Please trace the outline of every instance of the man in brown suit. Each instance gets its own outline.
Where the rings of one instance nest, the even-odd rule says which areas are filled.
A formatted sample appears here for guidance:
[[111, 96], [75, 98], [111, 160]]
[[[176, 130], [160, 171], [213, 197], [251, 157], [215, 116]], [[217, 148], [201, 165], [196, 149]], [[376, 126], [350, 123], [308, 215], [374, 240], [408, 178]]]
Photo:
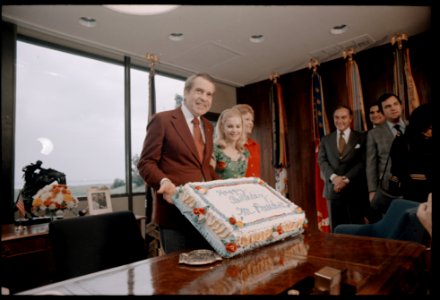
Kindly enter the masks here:
[[[140, 174], [148, 185], [156, 191], [153, 204], [153, 222], [157, 224], [159, 228], [163, 250], [167, 253], [183, 249], [210, 248], [207, 242], [173, 204], [172, 197], [176, 191], [176, 187], [189, 182], [208, 181], [220, 178], [210, 165], [210, 161], [213, 149], [213, 127], [209, 120], [202, 116], [210, 110], [215, 89], [215, 84], [211, 76], [207, 74], [196, 74], [191, 76], [186, 80], [184, 90], [184, 100], [182, 105], [176, 109], [155, 114], [147, 126], [147, 132], [139, 162], [137, 166]], [[200, 155], [193, 136], [196, 130], [193, 123], [195, 117], [199, 122], [203, 140]]]

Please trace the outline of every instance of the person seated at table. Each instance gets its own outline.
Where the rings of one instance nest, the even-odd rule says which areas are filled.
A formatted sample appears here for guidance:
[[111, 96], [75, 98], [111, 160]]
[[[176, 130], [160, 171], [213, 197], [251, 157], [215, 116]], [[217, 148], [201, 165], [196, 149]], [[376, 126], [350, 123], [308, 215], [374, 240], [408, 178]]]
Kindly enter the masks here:
[[432, 239], [432, 193], [429, 193], [428, 197], [426, 202], [421, 203], [418, 207], [417, 212], [417, 218], [418, 218], [420, 222], [428, 232]]

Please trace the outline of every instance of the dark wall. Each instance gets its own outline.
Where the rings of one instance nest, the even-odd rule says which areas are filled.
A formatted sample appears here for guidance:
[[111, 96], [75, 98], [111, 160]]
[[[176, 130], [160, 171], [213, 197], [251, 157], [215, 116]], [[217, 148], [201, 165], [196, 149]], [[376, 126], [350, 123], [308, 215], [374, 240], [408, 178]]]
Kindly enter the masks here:
[[1, 154], [2, 162], [1, 199], [0, 204], [0, 219], [2, 224], [13, 223], [13, 214], [14, 208], [10, 200], [14, 198], [14, 194], [13, 176], [9, 176], [13, 173], [14, 164], [12, 159], [14, 151], [14, 143], [8, 142], [14, 140], [15, 104], [15, 84], [16, 42], [16, 26], [5, 22], [1, 22], [2, 43], [1, 46], [1, 131], [1, 146], [2, 150]]
[[[312, 115], [310, 95], [311, 72], [307, 67], [298, 71], [282, 75], [279, 80], [282, 87], [287, 115], [289, 156], [290, 166], [288, 170], [288, 178], [289, 198], [306, 211], [310, 230], [317, 230], [314, 183], [314, 150], [312, 128]], [[255, 126], [253, 136], [261, 145], [262, 179], [274, 187], [275, 183], [274, 169], [271, 163], [272, 127], [269, 104], [269, 91], [271, 83], [269, 79], [237, 89], [237, 103], [247, 103], [255, 109]], [[394, 58], [391, 43], [382, 46], [359, 52], [354, 57], [358, 65], [362, 84], [366, 116], [368, 120], [368, 108], [383, 92], [393, 92], [393, 70]], [[432, 62], [432, 41], [431, 31], [409, 38], [407, 45], [410, 50], [411, 66], [412, 72], [421, 103], [430, 102], [431, 98]], [[331, 129], [335, 129], [332, 117], [333, 110], [340, 104], [348, 104], [345, 74], [345, 60], [342, 58], [321, 64], [318, 69], [323, 85], [324, 99]]]

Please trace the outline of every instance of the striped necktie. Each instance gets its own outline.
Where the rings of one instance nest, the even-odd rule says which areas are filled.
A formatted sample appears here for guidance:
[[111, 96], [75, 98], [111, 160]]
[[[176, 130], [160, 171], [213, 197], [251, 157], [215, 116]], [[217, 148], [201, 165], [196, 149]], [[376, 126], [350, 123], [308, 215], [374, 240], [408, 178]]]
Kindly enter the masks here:
[[344, 151], [346, 144], [346, 142], [344, 138], [344, 134], [342, 130], [340, 133], [339, 140], [339, 145], [338, 147], [339, 153], [341, 156]]
[[200, 123], [198, 118], [194, 118], [192, 121], [192, 122], [194, 126], [194, 136], [195, 144], [197, 149], [200, 162], [202, 162], [203, 161], [204, 151], [205, 146], [204, 143], [202, 136], [200, 127], [199, 123]]
[[394, 129], [395, 128], [397, 132], [396, 131], [396, 136], [399, 136], [403, 134], [402, 130], [401, 129], [399, 124], [395, 124], [397, 125], [394, 125]]

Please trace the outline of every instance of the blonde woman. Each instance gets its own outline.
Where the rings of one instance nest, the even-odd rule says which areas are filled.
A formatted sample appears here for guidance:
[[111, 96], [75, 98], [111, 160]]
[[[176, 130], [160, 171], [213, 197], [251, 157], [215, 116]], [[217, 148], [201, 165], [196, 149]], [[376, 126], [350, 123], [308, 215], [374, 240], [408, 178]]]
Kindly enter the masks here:
[[250, 154], [247, 170], [245, 176], [248, 177], [261, 177], [260, 165], [260, 145], [254, 140], [251, 137], [254, 125], [254, 110], [250, 105], [246, 104], [238, 104], [233, 107], [240, 110], [242, 117], [244, 125], [245, 133], [247, 137], [247, 142], [246, 140], [245, 146], [248, 150]]
[[223, 179], [244, 177], [246, 172], [248, 161], [250, 155], [249, 152], [244, 145], [247, 139], [243, 124], [241, 113], [237, 108], [230, 108], [225, 110], [221, 113], [216, 125], [214, 143], [214, 149], [211, 164], [218, 175]]

